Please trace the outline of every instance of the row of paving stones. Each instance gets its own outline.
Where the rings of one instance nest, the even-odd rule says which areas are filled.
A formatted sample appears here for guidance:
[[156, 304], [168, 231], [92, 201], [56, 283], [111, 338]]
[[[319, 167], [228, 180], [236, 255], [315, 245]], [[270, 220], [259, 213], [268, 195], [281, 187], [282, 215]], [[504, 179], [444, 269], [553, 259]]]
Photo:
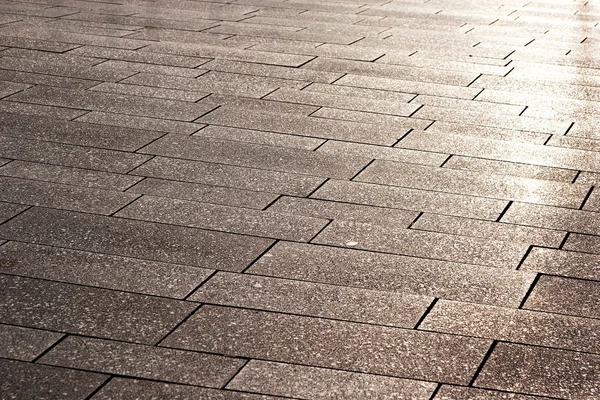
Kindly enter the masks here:
[[145, 398], [267, 399], [272, 398], [474, 400], [594, 399], [600, 396], [599, 300], [600, 228], [598, 105], [598, 61], [591, 56], [598, 46], [600, 13], [593, 2], [465, 3], [381, 1], [241, 0], [231, 3], [168, 1], [110, 3], [93, 1], [25, 2], [2, 0], [0, 4], [0, 186], [0, 326], [0, 398], [136, 399]]

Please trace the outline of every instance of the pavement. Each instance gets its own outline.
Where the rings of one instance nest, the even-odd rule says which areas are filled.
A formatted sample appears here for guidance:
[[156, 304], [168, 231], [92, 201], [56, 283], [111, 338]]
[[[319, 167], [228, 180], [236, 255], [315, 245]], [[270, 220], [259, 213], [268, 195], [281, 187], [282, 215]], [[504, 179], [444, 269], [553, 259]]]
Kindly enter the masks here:
[[539, 399], [600, 400], [600, 188], [600, 1], [384, 0], [105, 0], [0, 1], [0, 399], [179, 399], [262, 400], [284, 399], [535, 400]]

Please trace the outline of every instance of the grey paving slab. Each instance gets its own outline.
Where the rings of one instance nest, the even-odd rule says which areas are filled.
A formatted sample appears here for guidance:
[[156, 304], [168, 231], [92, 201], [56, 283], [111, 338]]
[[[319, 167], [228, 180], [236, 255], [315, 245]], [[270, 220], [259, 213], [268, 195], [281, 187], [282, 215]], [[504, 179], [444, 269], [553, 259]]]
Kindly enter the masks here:
[[511, 393], [500, 391], [480, 389], [468, 387], [463, 387], [448, 385], [442, 385], [435, 398], [437, 400], [529, 400], [550, 399], [546, 397], [533, 396]]
[[0, 118], [2, 124], [0, 128], [0, 135], [28, 139], [36, 139], [45, 141], [110, 149], [132, 151], [137, 149], [161, 136], [163, 133], [137, 129], [114, 127], [109, 127], [81, 122], [61, 121], [46, 117], [38, 117], [6, 113], [1, 113]]
[[[337, 96], [355, 97], [365, 99], [379, 100], [388, 102], [407, 103], [411, 101], [415, 98], [415, 95], [405, 93], [383, 90], [366, 88], [362, 88], [330, 84], [325, 84], [314, 82], [313, 83], [301, 90], [320, 93]], [[336, 62], [333, 59], [332, 62]]]
[[[332, 367], [355, 372], [378, 373], [392, 376], [466, 383], [473, 373], [490, 345], [490, 341], [394, 328], [312, 318], [267, 312], [210, 306], [204, 306], [169, 336], [162, 344], [166, 346], [278, 361], [291, 362], [320, 367]], [[347, 350], [345, 357], [339, 357], [339, 346], [343, 343]], [[397, 352], [390, 352], [391, 347]]]
[[380, 159], [392, 161], [403, 162], [436, 166], [440, 166], [448, 157], [448, 155], [439, 153], [419, 151], [364, 144], [360, 143], [353, 143], [334, 140], [329, 140], [324, 144], [318, 148], [317, 152], [339, 155], [350, 155], [356, 157], [368, 157], [374, 159]]
[[334, 220], [346, 220], [376, 224], [385, 226], [400, 227], [408, 227], [417, 216], [418, 212], [379, 207], [374, 207], [354, 204], [284, 196], [280, 198], [269, 207], [269, 211], [299, 215], [303, 215]]
[[24, 205], [4, 202], [0, 202], [0, 222], [4, 222], [17, 215], [27, 209], [28, 207]]
[[[95, 57], [107, 59], [119, 60], [152, 64], [181, 67], [190, 68], [194, 68], [206, 63], [209, 59], [204, 58], [179, 56], [147, 52], [141, 52], [130, 50], [119, 49], [107, 47], [86, 46], [82, 46], [70, 50], [67, 54], [85, 57]], [[82, 13], [77, 16], [81, 17]]]
[[313, 150], [323, 144], [326, 140], [307, 137], [290, 135], [256, 130], [236, 128], [214, 125], [210, 125], [197, 132], [193, 136], [205, 137], [233, 141], [239, 141], [273, 146], [286, 147], [305, 150]]
[[567, 251], [542, 248], [533, 248], [523, 263], [520, 269], [535, 271], [553, 275], [585, 279], [600, 280], [600, 256], [593, 254], [581, 253], [573, 251]]
[[0, 72], [0, 80], [35, 85], [46, 85], [74, 89], [86, 89], [98, 83], [98, 81], [86, 80], [82, 79], [57, 76], [41, 75], [41, 74], [17, 71], [1, 69]]
[[32, 140], [13, 137], [0, 136], [0, 156], [7, 158], [38, 163], [62, 165], [68, 167], [87, 168], [106, 172], [125, 173], [149, 160], [150, 156], [119, 151], [102, 149], [36, 140]]
[[600, 211], [600, 197], [598, 189], [595, 187], [592, 192], [588, 199], [586, 201], [583, 208], [585, 210], [593, 211], [597, 212]]
[[273, 242], [271, 240], [207, 231], [198, 229], [160, 224], [65, 211], [41, 208], [35, 208], [0, 226], [0, 237], [34, 243], [143, 259], [219, 269], [234, 270], [242, 270]]
[[281, 88], [266, 97], [267, 99], [320, 106], [326, 106], [336, 108], [373, 112], [403, 116], [409, 116], [419, 108], [420, 104], [407, 104], [391, 102], [386, 102], [379, 100], [363, 99], [355, 97], [351, 98], [347, 97], [285, 88]]
[[238, 370], [244, 364], [244, 360], [224, 357], [216, 355], [146, 346], [142, 345], [112, 341], [71, 336], [67, 338], [40, 359], [39, 363], [73, 368], [139, 378], [146, 378], [177, 383], [182, 383], [219, 388], [223, 386]]
[[[424, 95], [419, 95], [410, 103], [420, 104], [435, 107], [457, 109], [460, 116], [461, 111], [467, 111], [477, 113], [512, 115], [519, 115], [525, 110], [524, 106], [509, 104], [494, 103], [479, 101], [475, 101], [455, 99], [450, 98]], [[461, 123], [469, 123], [462, 119]], [[439, 120], [447, 120], [447, 118], [440, 118]], [[479, 124], [483, 124], [480, 119]], [[510, 120], [513, 118], [507, 118]]]
[[487, 126], [482, 126], [463, 123], [458, 123], [443, 121], [436, 121], [427, 128], [427, 133], [433, 133], [459, 135], [470, 137], [477, 137], [507, 141], [543, 145], [551, 135], [542, 133], [516, 130]]
[[[406, 133], [411, 129], [424, 129], [432, 123], [432, 121], [421, 119], [416, 119], [392, 115], [360, 111], [339, 109], [337, 108], [322, 107], [318, 111], [314, 112], [311, 116], [327, 119], [346, 121], [357, 122], [367, 124], [371, 124], [371, 126], [379, 126], [384, 129], [389, 129]], [[382, 144], [380, 143], [372, 143], [375, 144]]]
[[600, 214], [594, 212], [588, 211], [568, 209], [556, 207], [550, 207], [541, 205], [520, 203], [513, 203], [501, 220], [503, 222], [554, 229], [561, 229], [573, 232], [597, 235], [600, 234]]
[[0, 175], [9, 176], [19, 178], [35, 180], [93, 188], [117, 191], [123, 191], [138, 182], [143, 178], [127, 175], [110, 173], [99, 171], [59, 166], [54, 165], [28, 162], [15, 160], [8, 165], [0, 167]]
[[[206, 71], [202, 69], [177, 67], [171, 66], [165, 66], [138, 62], [118, 60], [109, 60], [104, 62], [95, 64], [92, 70], [97, 71], [125, 71], [144, 72], [157, 74], [181, 76], [195, 78], [205, 73]], [[107, 79], [103, 79], [101, 80], [108, 81]]]
[[137, 195], [113, 191], [92, 188], [72, 186], [49, 182], [0, 176], [0, 186], [11, 189], [0, 192], [0, 201], [16, 203], [26, 205], [39, 206], [109, 215], [136, 199]]
[[456, 235], [489, 238], [511, 242], [521, 242], [539, 246], [553, 247], [558, 248], [562, 242], [566, 235], [566, 231], [544, 229], [472, 219], [429, 213], [425, 213], [410, 227], [413, 229], [451, 234]]
[[219, 272], [190, 297], [189, 300], [206, 303], [289, 313], [303, 315], [410, 328], [416, 324], [427, 309], [433, 298], [399, 293], [393, 293], [290, 280], [241, 274]]
[[120, 217], [205, 229], [278, 239], [306, 242], [310, 240], [324, 227], [330, 222], [326, 219], [279, 213], [268, 211], [261, 211], [229, 206], [150, 196], [144, 196], [121, 210], [115, 216]]
[[516, 268], [529, 246], [523, 243], [514, 243], [485, 238], [468, 237], [398, 228], [393, 228], [349, 221], [334, 221], [315, 238], [312, 243], [340, 246], [412, 256], [502, 268]]
[[600, 373], [599, 366], [600, 356], [581, 353], [504, 343], [500, 343], [496, 347], [474, 384], [475, 386], [496, 389], [567, 399], [592, 399], [600, 394]]
[[542, 276], [539, 280], [524, 306], [524, 308], [541, 311], [600, 319], [600, 303], [597, 297], [597, 292], [600, 287], [600, 283], [596, 281], [591, 281], [549, 276]]
[[[308, 105], [285, 102], [281, 102], [257, 98], [262, 91], [251, 90], [253, 92], [246, 95], [251, 97], [246, 97], [233, 94], [223, 94], [213, 93], [203, 102], [212, 104], [216, 107], [228, 106], [228, 108], [241, 109], [252, 111], [264, 112], [266, 110], [271, 113], [292, 114], [300, 116], [307, 116], [318, 110], [317, 106]], [[237, 91], [243, 85], [239, 81], [235, 86]], [[227, 81], [221, 81], [219, 84], [220, 85]], [[268, 91], [271, 92], [276, 89], [272, 89]]]
[[256, 168], [261, 169], [343, 179], [348, 179], [354, 176], [372, 160], [364, 156], [348, 157], [342, 157], [304, 150], [254, 144], [244, 142], [223, 140], [193, 136], [185, 136], [175, 134], [165, 136], [138, 151], [141, 153], [218, 163]]
[[77, 48], [78, 45], [69, 43], [65, 43], [49, 40], [40, 40], [21, 37], [16, 37], [0, 35], [0, 45], [8, 47], [39, 50], [41, 51], [62, 52]]
[[186, 121], [192, 121], [212, 109], [212, 107], [199, 103], [179, 102], [174, 100], [156, 99], [127, 95], [116, 95], [94, 91], [84, 91], [51, 88], [40, 86], [21, 92], [10, 97], [11, 101], [18, 101], [49, 105], [78, 108], [94, 111], [112, 112], [117, 113], [124, 111], [126, 114]]
[[596, 152], [539, 145], [530, 145], [523, 143], [515, 143], [503, 140], [477, 138], [455, 135], [442, 135], [426, 132], [415, 132], [410, 134], [399, 143], [398, 147], [421, 150], [498, 160], [503, 161], [577, 170], [596, 171], [600, 168]]
[[400, 397], [409, 400], [424, 400], [429, 399], [435, 387], [434, 383], [374, 375], [360, 374], [342, 371], [280, 363], [252, 360], [243, 369], [227, 386], [228, 388], [259, 393], [264, 393], [280, 395], [297, 398], [324, 399], [353, 399], [357, 397], [368, 399], [391, 399]]
[[[152, 178], [146, 178], [128, 190], [128, 192], [178, 199], [195, 201], [205, 203], [221, 204], [231, 206], [259, 209], [263, 209], [278, 198], [276, 194], [224, 187]], [[0, 173], [3, 171], [0, 167]]]
[[0, 257], [2, 261], [0, 271], [9, 274], [91, 286], [173, 298], [183, 298], [190, 293], [211, 274], [212, 270], [195, 267], [190, 267], [174, 264], [74, 250], [15, 242], [10, 242], [0, 247]]
[[580, 207], [590, 188], [583, 185], [574, 185], [558, 182], [547, 181], [480, 173], [476, 172], [431, 167], [405, 163], [399, 163], [377, 160], [372, 163], [355, 178], [357, 181], [398, 186], [483, 197], [510, 200], [575, 208]]
[[435, 96], [449, 97], [463, 99], [472, 99], [481, 89], [463, 87], [422, 82], [415, 82], [404, 80], [385, 78], [360, 76], [362, 75], [347, 74], [334, 84], [396, 91], [406, 93], [423, 94]]
[[566, 169], [562, 169], [529, 164], [517, 163], [479, 158], [459, 156], [453, 156], [444, 164], [444, 168], [461, 169], [486, 173], [516, 176], [533, 179], [547, 180], [571, 183], [577, 176], [578, 171]]
[[1, 275], [0, 279], [3, 289], [2, 293], [3, 297], [0, 319], [3, 323], [48, 330], [150, 344], [157, 342], [190, 313], [197, 305], [182, 301], [114, 291], [7, 275]]
[[410, 293], [441, 298], [511, 307], [517, 307], [534, 279], [535, 273], [495, 268], [488, 268], [435, 260], [331, 247], [282, 242], [276, 245], [264, 256], [248, 269], [249, 273], [292, 279], [393, 292]]
[[156, 157], [133, 171], [132, 174], [143, 176], [227, 187], [264, 192], [285, 194], [299, 196], [306, 196], [316, 189], [326, 179], [311, 176], [233, 166], [195, 161], [161, 157]]
[[311, 198], [352, 203], [417, 211], [441, 213], [451, 215], [490, 220], [495, 221], [507, 205], [509, 201], [488, 198], [469, 196], [416, 189], [340, 180], [330, 180], [312, 194]]
[[52, 345], [64, 336], [63, 334], [43, 330], [39, 330], [4, 324], [0, 324], [0, 341], [4, 344], [0, 352], [0, 357], [17, 360], [28, 361], [32, 361]]
[[[30, 87], [31, 87], [31, 85], [20, 83], [9, 82], [3, 81], [5, 82], [1, 82], [2, 86], [0, 90], [0, 98], [6, 97], [10, 95], [26, 89]], [[0, 59], [0, 60], [5, 58], [4, 57]]]
[[108, 379], [108, 375], [40, 365], [18, 361], [0, 359], [0, 368], [3, 378], [3, 382], [0, 386], [0, 396], [7, 399], [32, 398], [49, 400], [64, 399], [84, 400], [90, 395]]
[[84, 114], [76, 119], [77, 122], [85, 122], [93, 124], [115, 126], [161, 132], [170, 133], [191, 134], [204, 126], [203, 124], [199, 124], [186, 122], [153, 118], [120, 114], [91, 111]]
[[108, 82], [104, 82], [89, 89], [92, 90], [105, 93], [120, 94], [144, 97], [157, 98], [180, 101], [191, 102], [195, 102], [209, 95], [209, 93], [183, 91], [174, 89], [157, 88], [138, 85], [132, 85]]
[[418, 328], [425, 330], [493, 339], [504, 341], [577, 351], [596, 353], [600, 352], [598, 340], [600, 321], [548, 313], [497, 307], [484, 305], [439, 300]]
[[17, 102], [0, 100], [0, 112], [4, 113], [21, 114], [34, 116], [49, 117], [58, 119], [71, 120], [83, 115], [87, 113], [87, 111], [61, 107], [47, 106], [43, 105]]
[[327, 139], [331, 139], [385, 145], [391, 145], [405, 133], [379, 126], [375, 126], [365, 123], [349, 121], [343, 121], [320, 118], [304, 117], [288, 115], [278, 115], [276, 119], [274, 114], [265, 112], [261, 113], [236, 110], [228, 107], [221, 107], [199, 119], [199, 122], [233, 127], [268, 131]]
[[220, 390], [178, 384], [157, 382], [155, 381], [120, 378], [113, 378], [96, 394], [91, 398], [95, 400], [131, 400], [143, 398], [151, 398], [157, 400], [183, 400], [193, 398], [199, 400], [268, 400], [281, 399], [280, 397], [276, 397], [245, 393], [241, 393], [236, 391]]

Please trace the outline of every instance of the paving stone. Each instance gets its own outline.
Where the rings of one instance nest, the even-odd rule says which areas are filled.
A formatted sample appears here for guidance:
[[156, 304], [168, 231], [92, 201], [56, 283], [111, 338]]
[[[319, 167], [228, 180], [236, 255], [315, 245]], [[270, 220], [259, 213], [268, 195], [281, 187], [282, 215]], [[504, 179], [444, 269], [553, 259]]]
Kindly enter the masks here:
[[0, 357], [17, 360], [28, 361], [32, 361], [44, 351], [64, 336], [58, 333], [21, 327], [10, 325], [0, 324], [0, 340], [3, 344], [3, 348], [0, 351]]
[[[492, 103], [480, 101], [463, 100], [450, 98], [424, 95], [419, 95], [411, 101], [411, 103], [442, 108], [449, 108], [476, 113], [514, 115], [520, 115], [526, 108], [522, 106], [509, 104]], [[461, 123], [466, 123], [466, 121], [461, 121]]]
[[256, 274], [323, 283], [393, 292], [410, 293], [449, 299], [511, 307], [518, 307], [534, 278], [534, 273], [453, 263], [449, 262], [348, 249], [282, 242], [276, 245], [264, 256], [249, 268], [248, 272]]
[[36, 85], [46, 85], [56, 87], [60, 87], [72, 89], [79, 89], [83, 90], [95, 85], [99, 82], [97, 81], [88, 80], [58, 76], [45, 75], [34, 73], [1, 69], [0, 72], [0, 80]]
[[[315, 106], [300, 104], [281, 102], [264, 99], [258, 99], [255, 90], [255, 94], [251, 94], [250, 97], [246, 97], [234, 95], [212, 93], [209, 97], [203, 101], [208, 104], [211, 103], [216, 107], [228, 106], [228, 108], [239, 109], [262, 112], [266, 110], [271, 113], [294, 114], [300, 116], [308, 116], [316, 111], [319, 107]], [[235, 85], [238, 89], [242, 84]]]
[[[490, 238], [510, 242], [520, 242], [538, 246], [559, 247], [566, 235], [566, 231], [540, 229], [538, 228], [508, 224], [472, 219], [429, 213], [425, 213], [410, 227], [413, 229], [473, 237]], [[540, 249], [532, 249], [535, 251]]]
[[586, 201], [583, 208], [584, 210], [593, 211], [597, 212], [600, 211], [600, 193], [596, 186], [592, 192], [588, 199]]
[[424, 330], [500, 340], [504, 341], [570, 350], [596, 353], [600, 353], [600, 346], [598, 341], [600, 321], [542, 312], [538, 312], [467, 303], [439, 300], [418, 328]]
[[149, 196], [145, 196], [118, 212], [116, 216], [171, 224], [226, 232], [296, 241], [308, 241], [318, 233], [329, 221], [325, 219], [300, 216], [288, 214], [281, 214], [269, 211], [260, 211], [228, 206]]
[[85, 168], [117, 173], [125, 173], [133, 169], [151, 158], [146, 155], [94, 148], [42, 141], [0, 136], [0, 155], [7, 158], [46, 164], [54, 164], [72, 167]]
[[[108, 59], [163, 65], [190, 68], [195, 68], [207, 62], [210, 59], [194, 57], [187, 57], [147, 52], [141, 52], [137, 51], [103, 47], [89, 46], [81, 46], [71, 50], [66, 54], [88, 57], [96, 57]], [[82, 13], [78, 14], [80, 18]]]
[[514, 142], [543, 145], [551, 135], [542, 133], [514, 130], [487, 126], [483, 126], [461, 123], [456, 123], [444, 121], [435, 121], [432, 125], [427, 128], [427, 134], [445, 134], [460, 135], [470, 137], [476, 137], [499, 140]]
[[[4, 82], [1, 82], [0, 94], [0, 98], [6, 97], [13, 94], [31, 87], [31, 85], [20, 83], [8, 82], [2, 81]], [[3, 56], [0, 60], [4, 60]]]
[[159, 99], [126, 95], [116, 95], [100, 92], [71, 90], [37, 86], [37, 87], [21, 92], [10, 97], [11, 101], [20, 101], [48, 105], [78, 108], [95, 111], [113, 112], [117, 113], [125, 111], [127, 114], [186, 121], [192, 121], [212, 109], [210, 105], [206, 106], [201, 103], [178, 102], [173, 100]]
[[218, 139], [234, 141], [239, 141], [266, 145], [292, 148], [306, 150], [313, 150], [325, 142], [324, 140], [320, 139], [298, 136], [275, 133], [246, 129], [234, 128], [214, 125], [210, 125], [205, 128], [197, 132], [194, 136], [207, 137]]
[[425, 105], [414, 114], [414, 118], [421, 118], [431, 120], [440, 120], [446, 122], [450, 122], [469, 123], [473, 125], [478, 125], [489, 126], [514, 130], [520, 130], [552, 134], [564, 134], [570, 126], [572, 122], [567, 120], [532, 118], [515, 115], [503, 115], [489, 112], [476, 112], [469, 110], [439, 107]]
[[591, 254], [542, 248], [533, 248], [520, 269], [541, 272], [547, 274], [585, 279], [600, 280], [600, 256]]
[[40, 359], [40, 363], [106, 373], [142, 378], [220, 388], [244, 365], [244, 360], [194, 352], [188, 352], [177, 350], [104, 340], [76, 337], [71, 336], [67, 338]]
[[346, 221], [334, 221], [315, 238], [312, 243], [349, 247], [412, 256], [444, 260], [462, 263], [482, 265], [501, 268], [515, 268], [523, 257], [529, 246], [525, 244], [505, 242], [486, 238], [480, 238], [450, 235], [432, 232], [419, 231], [399, 228], [392, 229], [375, 225]]
[[154, 131], [170, 133], [191, 134], [206, 125], [177, 121], [127, 115], [107, 113], [92, 111], [77, 118], [76, 121], [94, 124], [116, 126]]
[[85, 399], [90, 395], [107, 380], [110, 376], [100, 374], [28, 363], [24, 362], [0, 359], [0, 371], [2, 371], [3, 382], [0, 386], [0, 396], [7, 399], [32, 398], [48, 400], [63, 399], [73, 399], [81, 400]]
[[[323, 119], [329, 119], [356, 122], [367, 124], [371, 124], [371, 126], [378, 126], [384, 129], [388, 129], [402, 132], [401, 137], [412, 129], [426, 129], [433, 121], [403, 117], [392, 115], [372, 113], [360, 111], [338, 109], [334, 108], [322, 107], [318, 111], [314, 112], [311, 116]], [[375, 144], [382, 144], [380, 143], [372, 143]]]
[[16, 160], [0, 168], [0, 175], [51, 182], [70, 185], [118, 191], [122, 191], [140, 181], [141, 178], [128, 175], [107, 173], [99, 171], [58, 166], [46, 164], [33, 163]]
[[357, 181], [398, 186], [460, 194], [482, 197], [486, 197], [576, 208], [581, 205], [589, 190], [586, 186], [516, 177], [511, 177], [460, 170], [455, 170], [423, 166], [413, 164], [392, 162], [376, 160], [371, 164], [355, 178]]
[[356, 157], [368, 157], [374, 159], [378, 159], [419, 164], [437, 166], [441, 165], [448, 157], [446, 154], [441, 154], [430, 152], [425, 152], [403, 149], [392, 148], [384, 146], [379, 146], [356, 143], [344, 142], [333, 140], [328, 140], [325, 144], [318, 149], [316, 153], [325, 153], [337, 155], [346, 155]]
[[169, 383], [165, 383], [146, 380], [141, 380], [121, 378], [114, 378], [109, 382], [91, 399], [98, 400], [133, 400], [143, 398], [158, 400], [183, 400], [192, 398], [199, 400], [268, 400], [281, 399], [280, 397], [264, 396], [224, 390], [219, 390]]
[[0, 223], [2, 223], [17, 215], [27, 209], [27, 206], [12, 203], [0, 202]]
[[133, 151], [154, 140], [162, 135], [162, 133], [136, 129], [109, 127], [81, 122], [63, 121], [57, 121], [49, 118], [3, 113], [0, 117], [1, 124], [0, 129], [0, 135], [28, 139], [35, 139], [54, 142], [119, 150]]
[[[98, 64], [93, 67], [93, 71], [117, 71], [121, 70], [139, 72], [144, 72], [158, 74], [171, 75], [195, 78], [206, 72], [202, 70], [194, 68], [185, 68], [181, 67], [167, 66], [129, 61], [115, 60], [109, 60]], [[105, 78], [104, 81], [108, 81]]]
[[473, 99], [480, 89], [419, 82], [415, 82], [404, 80], [374, 77], [369, 77], [351, 74], [347, 74], [334, 84], [395, 91], [407, 93], [421, 94], [446, 97], [469, 99]]
[[214, 271], [208, 269], [156, 262], [145, 260], [45, 246], [14, 242], [10, 242], [0, 247], [0, 254], [4, 262], [0, 268], [2, 272], [10, 274], [77, 284], [134, 292], [144, 294], [176, 298], [183, 298], [192, 291]]
[[500, 343], [496, 347], [474, 384], [475, 386], [537, 395], [548, 396], [565, 399], [592, 399], [600, 393], [600, 356], [567, 351], [504, 343]]
[[234, 73], [263, 76], [286, 79], [299, 80], [310, 82], [330, 83], [341, 77], [343, 73], [319, 71], [303, 68], [299, 69], [263, 64], [227, 60], [215, 59], [203, 65], [203, 68], [210, 70]]
[[443, 135], [435, 134], [427, 132], [412, 132], [401, 141], [397, 147], [474, 157], [551, 167], [578, 170], [596, 171], [600, 170], [600, 163], [595, 152], [538, 145], [531, 145], [523, 143], [513, 143], [501, 140], [486, 139], [455, 135]]
[[366, 157], [338, 157], [331, 155], [323, 155], [317, 152], [254, 144], [236, 141], [231, 141], [208, 138], [174, 135], [165, 136], [140, 150], [141, 153], [219, 163], [270, 170], [344, 179], [349, 179], [369, 163], [370, 159]]
[[114, 70], [104, 70], [95, 68], [83, 67], [69, 65], [59, 61], [28, 59], [7, 56], [3, 56], [0, 60], [0, 68], [8, 70], [20, 71], [38, 74], [61, 76], [89, 80], [115, 82], [130, 76], [135, 72]]
[[360, 374], [342, 371], [288, 364], [251, 360], [242, 370], [226, 387], [238, 390], [272, 394], [298, 398], [323, 399], [354, 399], [358, 396], [363, 399], [391, 399], [401, 397], [408, 400], [424, 400], [429, 399], [435, 387], [434, 383], [387, 377], [375, 375]]
[[272, 83], [256, 82], [232, 82], [225, 80], [220, 81], [203, 79], [202, 76], [198, 78], [189, 78], [174, 76], [145, 73], [140, 73], [120, 82], [124, 84], [147, 86], [185, 91], [207, 93], [215, 93], [225, 95], [243, 96], [253, 98], [261, 98], [279, 87], [279, 85]]
[[581, 171], [577, 178], [575, 182], [578, 183], [592, 185], [597, 186], [600, 181], [600, 174], [586, 171]]
[[0, 192], [0, 201], [3, 201], [27, 205], [44, 206], [55, 208], [110, 215], [135, 199], [136, 195], [92, 188], [85, 188], [47, 182], [0, 176], [0, 186], [8, 187], [12, 189]]
[[131, 85], [107, 82], [104, 82], [89, 89], [100, 92], [136, 96], [155, 98], [189, 102], [196, 102], [209, 95], [208, 93], [193, 92], [170, 89], [158, 88], [136, 85]]
[[417, 323], [431, 302], [432, 298], [398, 293], [392, 293], [298, 281], [231, 273], [219, 273], [214, 276], [188, 299], [205, 303], [288, 313], [392, 326], [411, 328]]
[[600, 302], [596, 294], [600, 287], [600, 283], [596, 281], [590, 281], [549, 276], [542, 275], [528, 299], [524, 307], [528, 309], [549, 312], [600, 319]]
[[523, 177], [526, 178], [572, 183], [577, 175], [577, 171], [573, 170], [563, 169], [527, 164], [509, 162], [470, 157], [458, 156], [452, 156], [443, 166], [446, 168], [461, 169], [492, 174], [499, 174]]
[[441, 213], [451, 215], [490, 220], [495, 221], [507, 205], [508, 201], [423, 190], [350, 181], [330, 180], [313, 193], [311, 198], [352, 203], [417, 211]]
[[327, 106], [335, 108], [339, 108], [403, 116], [409, 116], [419, 108], [420, 104], [407, 104], [390, 102], [386, 102], [379, 100], [364, 99], [355, 97], [351, 98], [346, 97], [300, 90], [281, 88], [265, 97], [268, 99], [320, 106]]
[[83, 115], [87, 113], [87, 111], [61, 107], [47, 106], [35, 104], [13, 102], [11, 101], [4, 101], [0, 100], [0, 112], [2, 113], [23, 114], [28, 115], [54, 118], [58, 119], [71, 120]]
[[277, 198], [276, 194], [267, 193], [216, 186], [207, 185], [150, 178], [146, 178], [141, 182], [130, 188], [127, 192], [178, 199], [196, 201], [203, 203], [210, 203], [241, 207], [252, 208], [261, 210], [270, 204]]
[[277, 115], [276, 119], [274, 114], [265, 112], [261, 113], [236, 110], [228, 107], [220, 107], [199, 119], [199, 122], [210, 124], [275, 132], [326, 139], [333, 139], [383, 145], [391, 145], [402, 136], [403, 132], [399, 132], [365, 123], [360, 123], [348, 121], [334, 121], [323, 118], [317, 118], [288, 115]]
[[335, 96], [354, 97], [366, 99], [379, 100], [387, 102], [407, 103], [411, 101], [415, 98], [415, 95], [398, 92], [383, 90], [364, 88], [346, 86], [330, 84], [313, 83], [301, 90], [326, 94]]
[[5, 275], [1, 275], [0, 279], [3, 289], [3, 299], [0, 317], [2, 322], [27, 327], [100, 337], [151, 344], [159, 340], [195, 308], [194, 304], [182, 301], [80, 286]]
[[595, 212], [552, 207], [534, 204], [514, 203], [503, 216], [501, 220], [503, 222], [547, 228], [552, 229], [561, 229], [573, 232], [592, 234], [596, 235], [600, 234], [600, 215]]
[[271, 244], [270, 240], [217, 232], [211, 232], [198, 229], [165, 225], [142, 221], [137, 221], [64, 211], [40, 208], [35, 208], [0, 226], [0, 237], [34, 243], [136, 258], [195, 266], [206, 267], [213, 269], [242, 270]]
[[438, 400], [539, 400], [550, 399], [546, 397], [533, 396], [511, 393], [503, 391], [496, 391], [459, 386], [446, 385], [444, 384], [437, 393], [435, 399]]
[[[311, 59], [311, 56], [291, 55], [245, 50], [214, 46], [182, 43], [155, 43], [143, 48], [143, 51], [158, 53], [188, 56], [221, 59], [245, 62], [252, 62], [264, 64], [285, 66], [292, 67], [298, 67]], [[109, 46], [113, 48], [118, 46]]]
[[[165, 346], [278, 361], [293, 362], [311, 366], [330, 367], [357, 372], [376, 373], [400, 377], [435, 380], [451, 383], [466, 383], [475, 370], [490, 345], [490, 341], [386, 327], [320, 319], [267, 312], [210, 306], [204, 306], [177, 329], [163, 342]], [[339, 346], [342, 341], [347, 349], [346, 355], [340, 355]]]
[[344, 220], [361, 222], [394, 227], [408, 227], [418, 214], [417, 212], [387, 208], [366, 206], [355, 204], [291, 197], [285, 197], [280, 198], [269, 207], [269, 211], [299, 215], [304, 215], [319, 218], [325, 218], [335, 220]]
[[302, 175], [240, 167], [161, 157], [156, 157], [131, 173], [137, 175], [197, 183], [256, 191], [302, 196], [306, 196], [324, 182], [323, 178]]
[[68, 43], [64, 43], [47, 40], [39, 40], [21, 37], [15, 37], [0, 35], [0, 45], [10, 47], [29, 49], [54, 52], [64, 52], [78, 47], [78, 45]]

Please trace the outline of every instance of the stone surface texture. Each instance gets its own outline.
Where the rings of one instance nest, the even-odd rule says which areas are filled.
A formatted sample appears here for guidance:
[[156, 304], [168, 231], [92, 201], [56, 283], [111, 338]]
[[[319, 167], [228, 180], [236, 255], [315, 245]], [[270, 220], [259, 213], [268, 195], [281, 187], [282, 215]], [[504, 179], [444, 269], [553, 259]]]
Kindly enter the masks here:
[[600, 391], [600, 0], [334, 0], [0, 0], [0, 399], [349, 400], [599, 400]]

